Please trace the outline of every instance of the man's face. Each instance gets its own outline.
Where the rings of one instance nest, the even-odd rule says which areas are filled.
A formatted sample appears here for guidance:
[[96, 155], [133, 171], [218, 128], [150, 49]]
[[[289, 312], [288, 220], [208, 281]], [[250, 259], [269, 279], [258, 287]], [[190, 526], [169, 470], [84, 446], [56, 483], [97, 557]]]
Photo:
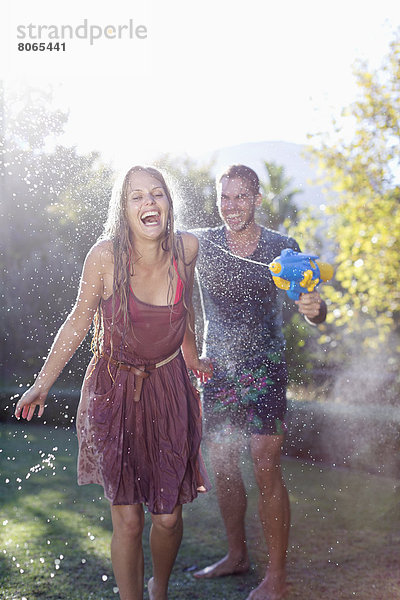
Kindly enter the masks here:
[[217, 203], [220, 215], [226, 226], [230, 230], [235, 232], [242, 231], [250, 225], [254, 223], [255, 208], [260, 198], [259, 194], [255, 195], [250, 186], [244, 179], [223, 177], [217, 189], [218, 195]]

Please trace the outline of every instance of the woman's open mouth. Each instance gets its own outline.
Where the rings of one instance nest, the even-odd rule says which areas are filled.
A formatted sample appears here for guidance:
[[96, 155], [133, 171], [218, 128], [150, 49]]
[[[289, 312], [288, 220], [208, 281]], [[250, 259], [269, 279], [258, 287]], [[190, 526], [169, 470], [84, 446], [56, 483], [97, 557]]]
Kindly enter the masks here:
[[151, 211], [147, 211], [142, 214], [140, 218], [142, 223], [146, 226], [150, 227], [159, 225], [160, 223], [160, 214], [158, 211], [152, 210]]

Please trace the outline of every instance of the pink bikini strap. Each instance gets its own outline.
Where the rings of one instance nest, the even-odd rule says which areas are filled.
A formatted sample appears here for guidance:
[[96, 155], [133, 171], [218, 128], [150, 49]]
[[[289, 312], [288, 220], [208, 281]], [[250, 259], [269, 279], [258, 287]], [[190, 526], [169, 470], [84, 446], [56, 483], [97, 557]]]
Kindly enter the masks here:
[[175, 257], [173, 257], [173, 264], [178, 277], [178, 279], [175, 296], [174, 303], [175, 305], [181, 299], [183, 291], [183, 283], [181, 279], [179, 274]]

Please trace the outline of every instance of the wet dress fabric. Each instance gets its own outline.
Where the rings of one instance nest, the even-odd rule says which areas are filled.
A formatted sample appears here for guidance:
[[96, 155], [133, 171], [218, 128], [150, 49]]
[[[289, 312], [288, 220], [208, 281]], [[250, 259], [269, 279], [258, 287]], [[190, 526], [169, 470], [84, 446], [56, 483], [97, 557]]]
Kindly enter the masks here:
[[[186, 328], [186, 312], [182, 296], [172, 307], [151, 305], [139, 300], [131, 290], [128, 303], [130, 322], [124, 334], [122, 319], [117, 317], [112, 334], [113, 343], [111, 349], [112, 296], [101, 303], [104, 332], [103, 356], [90, 362], [85, 378], [77, 415], [77, 430], [79, 446], [78, 484], [96, 483], [103, 486], [105, 497], [114, 505], [126, 505], [144, 503], [152, 514], [171, 514], [177, 504], [189, 503], [197, 496], [199, 486], [209, 487], [209, 482], [200, 451], [201, 432], [201, 404], [197, 390], [192, 386], [180, 348]], [[178, 352], [177, 356], [157, 368], [153, 366]], [[146, 369], [146, 378], [138, 377], [137, 372]], [[120, 301], [115, 297], [116, 309]], [[113, 361], [108, 361], [112, 351]]]

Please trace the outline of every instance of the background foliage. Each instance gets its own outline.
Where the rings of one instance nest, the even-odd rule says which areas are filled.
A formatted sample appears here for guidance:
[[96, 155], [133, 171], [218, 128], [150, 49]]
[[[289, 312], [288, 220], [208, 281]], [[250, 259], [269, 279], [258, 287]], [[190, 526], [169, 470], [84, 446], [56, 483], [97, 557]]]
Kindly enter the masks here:
[[[361, 345], [371, 348], [391, 344], [394, 351], [399, 351], [400, 293], [398, 278], [400, 266], [400, 140], [400, 29], [381, 68], [370, 72], [366, 64], [358, 63], [355, 73], [360, 98], [343, 112], [341, 124], [337, 124], [335, 141], [322, 135], [313, 139], [312, 155], [319, 161], [323, 179], [330, 184], [331, 200], [326, 210], [329, 224], [327, 235], [336, 263], [336, 286], [326, 290], [333, 307], [328, 320], [335, 323], [336, 336], [343, 345], [350, 334]], [[353, 132], [350, 139], [342, 133], [350, 128]]]
[[[319, 163], [327, 194], [325, 211], [298, 210], [297, 193], [282, 166], [266, 161], [263, 182], [263, 205], [258, 217], [262, 224], [288, 233], [297, 239], [303, 251], [317, 252], [334, 262], [336, 271], [333, 285], [325, 285], [322, 292], [329, 302], [328, 323], [312, 330], [293, 310], [287, 314], [286, 334], [292, 382], [298, 383], [330, 378], [330, 390], [336, 399], [352, 400], [366, 373], [371, 378], [363, 396], [371, 401], [378, 396], [392, 403], [397, 403], [399, 384], [398, 378], [400, 294], [398, 275], [400, 268], [400, 243], [398, 234], [400, 223], [400, 36], [398, 32], [381, 68], [371, 72], [366, 64], [358, 64], [355, 73], [360, 92], [357, 102], [344, 110], [334, 136], [319, 135], [312, 139], [311, 156]], [[82, 156], [73, 148], [56, 144], [69, 116], [52, 108], [50, 91], [30, 89], [5, 103], [1, 94], [1, 216], [0, 231], [3, 309], [0, 326], [2, 387], [25, 385], [39, 368], [55, 333], [73, 304], [84, 256], [101, 232], [114, 177], [111, 167], [103, 163], [97, 152]], [[214, 226], [220, 223], [215, 203], [213, 164], [200, 165], [186, 157], [161, 156], [157, 163], [168, 172], [178, 191], [178, 225], [182, 228]], [[76, 355], [60, 381], [60, 385], [78, 388], [89, 354], [86, 342]]]

